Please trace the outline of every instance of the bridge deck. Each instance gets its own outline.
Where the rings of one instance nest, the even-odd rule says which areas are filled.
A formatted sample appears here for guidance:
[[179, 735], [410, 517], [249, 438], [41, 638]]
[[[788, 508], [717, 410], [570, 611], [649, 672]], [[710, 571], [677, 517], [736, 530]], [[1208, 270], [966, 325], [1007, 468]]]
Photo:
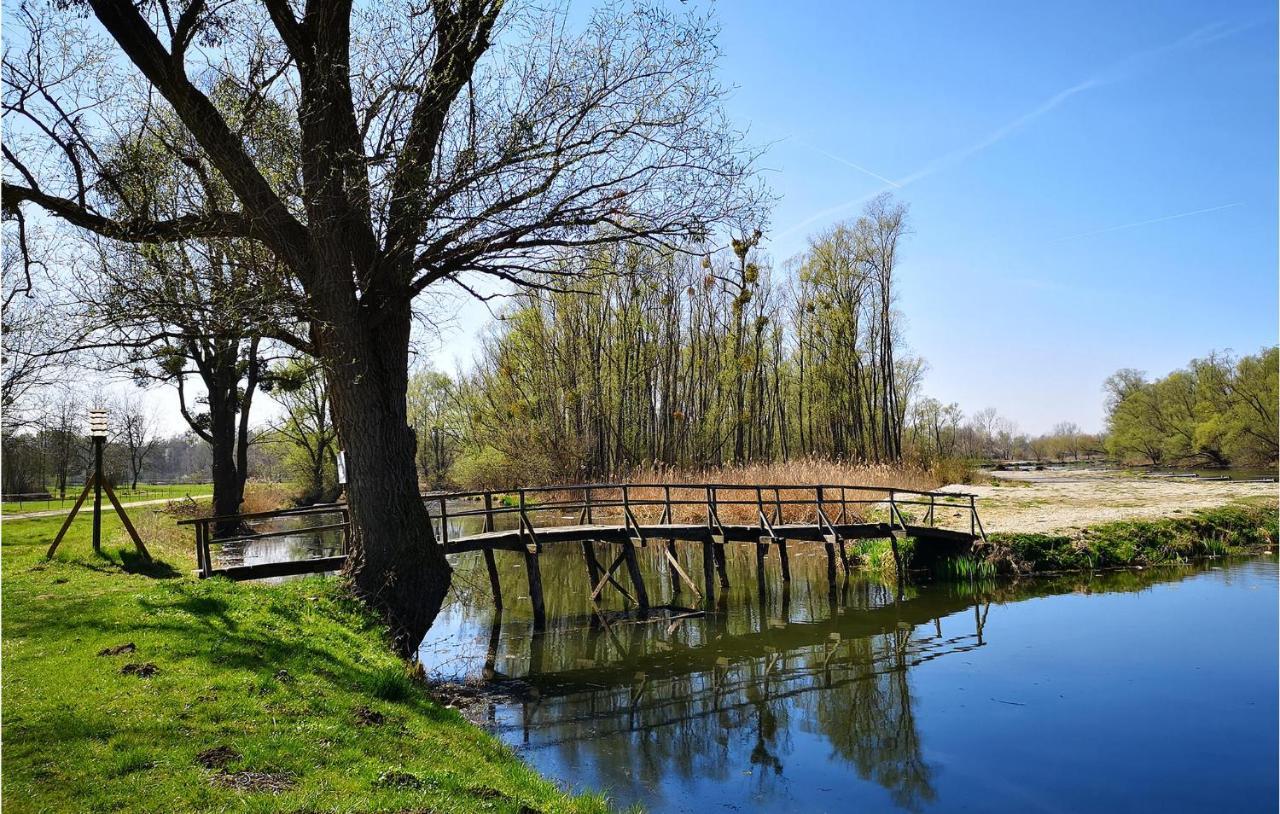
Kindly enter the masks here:
[[[587, 541], [609, 543], [622, 543], [635, 540], [635, 536], [627, 526], [614, 524], [593, 524], [535, 527], [532, 536], [518, 529], [477, 533], [451, 540], [445, 546], [447, 554], [487, 549], [521, 551], [535, 540], [539, 544]], [[757, 543], [769, 534], [758, 525], [724, 524], [716, 529], [703, 524], [639, 524], [635, 530], [642, 540], [671, 540], [691, 542], [719, 542], [719, 529], [723, 529], [727, 542]], [[891, 534], [891, 526], [887, 523], [833, 524], [836, 533], [845, 540], [888, 538]], [[826, 538], [819, 524], [790, 523], [773, 526], [774, 536], [786, 540], [823, 542]], [[922, 526], [920, 536], [929, 536], [933, 530]]]
[[[696, 585], [667, 546], [666, 557], [674, 593], [683, 584], [708, 602], [713, 596], [717, 579], [722, 590], [729, 584], [722, 547], [730, 543], [755, 544], [757, 571], [762, 581], [768, 545], [777, 545], [783, 581], [791, 579], [786, 541], [821, 542], [826, 550], [828, 582], [835, 584], [837, 556], [846, 573], [850, 566], [844, 544], [847, 540], [889, 538], [900, 579], [903, 573], [897, 542], [904, 537], [915, 538], [922, 558], [965, 554], [976, 540], [985, 539], [973, 495], [863, 486], [621, 483], [617, 484], [584, 484], [491, 492], [436, 493], [422, 497], [439, 529], [436, 536], [448, 554], [483, 551], [496, 606], [502, 607], [502, 592], [493, 552], [510, 551], [523, 554], [536, 625], [544, 619], [538, 555], [546, 544], [580, 543], [595, 599], [610, 585], [629, 602], [648, 608], [648, 595], [635, 553], [635, 543], [691, 541], [702, 545], [702, 585]], [[348, 507], [343, 503], [315, 507], [178, 521], [195, 527], [197, 563], [201, 577], [220, 575], [235, 579], [252, 579], [337, 570], [343, 566], [351, 527]], [[251, 542], [262, 538], [331, 532], [342, 534], [341, 554], [303, 560], [214, 567], [210, 545]], [[280, 521], [300, 518], [310, 526], [252, 532], [214, 541], [213, 531], [221, 527], [245, 528], [250, 520]], [[594, 543], [617, 545], [621, 550], [607, 566], [594, 558]], [[534, 521], [550, 513], [580, 521], [570, 525], [540, 525]], [[968, 518], [968, 530], [943, 528], [938, 521], [939, 511], [946, 519]], [[628, 591], [614, 575], [623, 564], [633, 591]], [[479, 526], [481, 530], [459, 535], [449, 524]], [[323, 516], [341, 515], [341, 522], [327, 522]], [[706, 518], [698, 522], [674, 522], [686, 517]], [[515, 524], [516, 528], [500, 530], [494, 526]], [[887, 517], [882, 521], [871, 521], [866, 515]]]

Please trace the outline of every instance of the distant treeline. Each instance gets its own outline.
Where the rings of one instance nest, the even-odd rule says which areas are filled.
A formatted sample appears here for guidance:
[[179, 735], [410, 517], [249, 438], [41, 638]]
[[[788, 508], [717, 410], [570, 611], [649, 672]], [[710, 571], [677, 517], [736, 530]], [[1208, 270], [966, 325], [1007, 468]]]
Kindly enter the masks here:
[[1151, 464], [1265, 465], [1278, 461], [1277, 413], [1280, 395], [1277, 383], [1278, 349], [1274, 347], [1237, 359], [1227, 354], [1212, 354], [1158, 379], [1149, 380], [1143, 372], [1125, 368], [1107, 379], [1109, 450], [1117, 458]]
[[475, 369], [457, 385], [455, 434], [461, 437], [463, 478], [540, 482], [564, 478], [608, 478], [640, 466], [665, 465], [695, 468], [812, 456], [878, 462], [900, 459], [907, 405], [919, 380], [921, 362], [899, 353], [894, 281], [899, 242], [905, 230], [905, 208], [882, 196], [871, 203], [860, 218], [814, 237], [786, 284], [778, 284], [755, 248], [759, 233], [735, 239], [729, 251], [699, 256], [627, 246], [574, 258], [577, 267], [547, 274], [544, 290], [522, 293], [486, 341]]

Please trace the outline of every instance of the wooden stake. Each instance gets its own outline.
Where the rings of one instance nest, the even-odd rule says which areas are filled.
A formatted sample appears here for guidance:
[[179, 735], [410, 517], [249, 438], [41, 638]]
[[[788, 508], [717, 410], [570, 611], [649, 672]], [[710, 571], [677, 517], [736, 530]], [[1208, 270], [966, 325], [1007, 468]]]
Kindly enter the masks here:
[[104, 480], [102, 484], [112, 505], [119, 516], [126, 530], [132, 539], [137, 550], [145, 560], [151, 561], [151, 557], [148, 551], [122, 506], [109, 483]]
[[86, 481], [85, 486], [75, 503], [72, 509], [47, 552], [46, 559], [51, 559], [64, 536], [93, 486], [94, 476]]

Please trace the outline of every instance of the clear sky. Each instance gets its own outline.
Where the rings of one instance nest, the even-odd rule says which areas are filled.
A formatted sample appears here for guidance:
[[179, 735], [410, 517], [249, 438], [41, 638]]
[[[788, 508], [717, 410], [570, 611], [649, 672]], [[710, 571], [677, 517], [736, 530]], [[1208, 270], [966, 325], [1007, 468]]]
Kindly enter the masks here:
[[[720, 2], [724, 80], [736, 87], [729, 110], [757, 143], [771, 145], [762, 163], [778, 196], [767, 248], [777, 264], [803, 249], [808, 234], [857, 212], [865, 198], [888, 189], [910, 205], [913, 233], [903, 250], [900, 303], [911, 348], [930, 362], [925, 392], [973, 411], [992, 405], [1033, 434], [1068, 419], [1092, 430], [1103, 427], [1101, 381], [1121, 366], [1162, 374], [1214, 348], [1250, 352], [1277, 339], [1277, 22], [1273, 2], [828, 2]], [[465, 307], [434, 357], [445, 370], [470, 360], [484, 309]]]

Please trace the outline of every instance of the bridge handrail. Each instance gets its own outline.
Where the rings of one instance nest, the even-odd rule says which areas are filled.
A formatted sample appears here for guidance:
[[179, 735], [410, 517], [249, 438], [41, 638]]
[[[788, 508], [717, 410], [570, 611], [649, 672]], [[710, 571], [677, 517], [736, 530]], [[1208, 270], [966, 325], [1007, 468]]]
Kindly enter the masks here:
[[[890, 522], [907, 527], [899, 505], [928, 505], [925, 521], [930, 527], [936, 525], [935, 511], [938, 507], [968, 510], [971, 536], [986, 538], [976, 507], [976, 496], [970, 493], [849, 484], [782, 484], [607, 482], [488, 490], [436, 491], [421, 496], [433, 521], [440, 521], [440, 543], [449, 544], [448, 520], [470, 517], [485, 517], [485, 531], [493, 531], [493, 518], [499, 515], [518, 514], [521, 538], [537, 548], [536, 526], [529, 515], [551, 511], [579, 511], [582, 521], [593, 522], [592, 513], [599, 510], [620, 509], [622, 522], [616, 525], [639, 526], [632, 509], [639, 507], [664, 507], [661, 523], [673, 524], [673, 506], [706, 506], [718, 526], [720, 507], [754, 506], [772, 536], [772, 525], [786, 526], [783, 506], [816, 506], [819, 522], [834, 525], [824, 512], [824, 505], [840, 507], [836, 526], [846, 518], [849, 506], [890, 504]], [[238, 542], [302, 533], [338, 530], [343, 532], [342, 550], [345, 555], [350, 537], [349, 504], [337, 502], [280, 510], [179, 519], [178, 524], [195, 526], [198, 565], [205, 576], [212, 572], [210, 544]], [[341, 522], [305, 528], [248, 533], [220, 540], [211, 539], [211, 525], [259, 519], [299, 517], [336, 513], [344, 515]], [[580, 500], [571, 497], [529, 504], [528, 494], [581, 492]], [[449, 501], [483, 497], [484, 507], [449, 509]], [[763, 513], [763, 494], [772, 491], [769, 503], [774, 519], [769, 521]], [[662, 495], [650, 497], [632, 495], [635, 489], [662, 489]], [[495, 505], [494, 496], [516, 496], [516, 505]], [[681, 497], [672, 490], [701, 492], [700, 496]], [[877, 493], [875, 498], [849, 497], [849, 491], [858, 494]], [[618, 496], [600, 497], [598, 492], [617, 491]], [[804, 496], [782, 495], [795, 492], [812, 493]], [[734, 492], [748, 493], [738, 500]], [[732, 496], [721, 498], [722, 491]]]

